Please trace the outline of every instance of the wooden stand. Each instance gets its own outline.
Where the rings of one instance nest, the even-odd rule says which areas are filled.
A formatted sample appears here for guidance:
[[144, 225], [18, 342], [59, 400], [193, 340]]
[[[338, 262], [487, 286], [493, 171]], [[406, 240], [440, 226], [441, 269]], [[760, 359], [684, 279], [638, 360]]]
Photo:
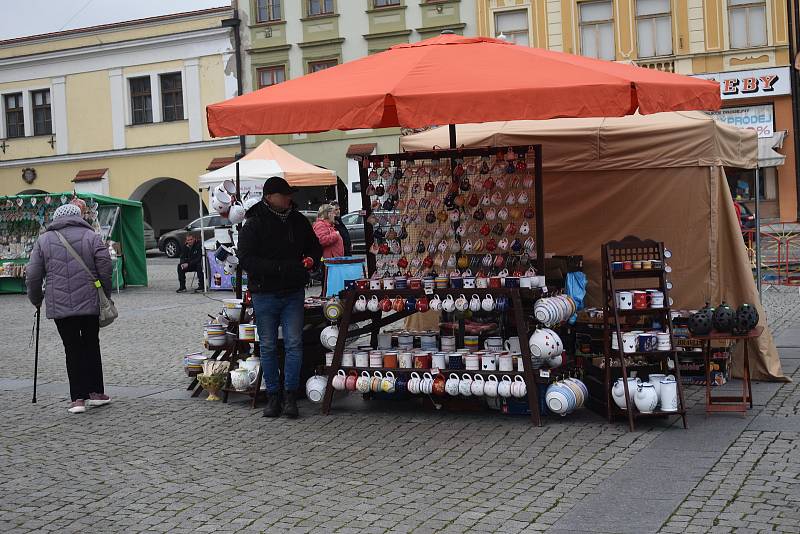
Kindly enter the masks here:
[[[635, 420], [639, 418], [680, 415], [686, 429], [686, 413], [679, 364], [672, 331], [669, 297], [664, 268], [665, 262], [664, 247], [663, 243], [650, 240], [642, 240], [634, 236], [629, 236], [620, 241], [613, 241], [602, 244], [604, 321], [605, 397], [607, 416], [610, 422], [616, 415], [627, 415], [631, 432], [635, 429]], [[651, 413], [641, 413], [632, 405], [628, 387], [628, 372], [625, 358], [634, 356], [658, 361], [664, 371], [664, 362], [671, 358], [673, 362], [677, 385], [679, 404], [677, 411], [667, 411], [657, 410]], [[628, 317], [651, 317], [660, 319], [670, 336], [670, 351], [625, 352], [622, 335], [623, 329], [633, 329], [621, 321]], [[639, 284], [633, 288], [628, 285], [624, 290], [654, 288], [652, 282], [657, 280], [657, 287], [664, 295], [663, 308], [630, 309], [624, 310], [618, 309], [616, 298], [617, 284], [620, 280], [628, 280], [638, 282], [642, 280], [651, 284]], [[627, 410], [620, 410], [612, 400], [611, 391], [611, 361], [614, 356], [619, 359], [622, 374]], [[628, 262], [657, 259], [662, 267], [655, 269], [613, 270], [613, 262]], [[611, 342], [611, 335], [617, 336], [618, 349], [612, 353]]]
[[[763, 331], [764, 326], [758, 326], [746, 334], [738, 336], [730, 333], [713, 332], [705, 336], [692, 336], [693, 339], [703, 340], [704, 350], [704, 357], [706, 381], [705, 390], [706, 406], [705, 413], [722, 412], [738, 412], [745, 416], [749, 406], [751, 410], [753, 405], [752, 401], [751, 382], [749, 368], [749, 353], [748, 340], [760, 337]], [[710, 363], [711, 353], [711, 342], [715, 340], [744, 341], [743, 359], [742, 395], [737, 396], [711, 395]]]
[[[349, 325], [358, 320], [352, 306], [361, 294], [367, 297], [374, 295], [380, 299], [384, 297], [413, 297], [417, 298], [425, 296], [424, 290], [350, 290], [342, 293], [342, 302], [344, 310], [339, 326], [339, 334], [334, 352], [332, 365], [327, 368], [328, 379], [321, 410], [326, 415], [330, 413], [334, 390], [331, 384], [334, 377], [340, 369], [360, 371], [364, 370], [374, 372], [383, 368], [342, 368], [342, 357], [347, 339], [359, 336], [368, 332], [372, 333], [372, 345], [375, 346], [378, 332], [381, 327], [402, 319], [416, 312], [396, 312], [383, 316], [379, 313], [371, 314], [371, 324], [354, 330], [349, 330]], [[528, 330], [524, 319], [523, 308], [523, 300], [540, 298], [542, 292], [540, 289], [495, 288], [491, 289], [473, 289], [467, 290], [482, 297], [488, 294], [498, 297], [503, 295], [509, 298], [519, 339], [526, 339]], [[537, 381], [530, 354], [528, 343], [524, 342], [520, 344], [523, 361], [524, 372], [512, 371], [507, 372], [495, 371], [479, 374], [512, 375], [522, 375], [525, 381], [532, 423], [541, 427]], [[435, 289], [432, 294], [444, 296], [455, 291], [452, 289]], [[409, 373], [421, 369], [390, 368], [394, 373]], [[452, 372], [465, 372], [464, 369], [441, 369], [440, 372], [446, 375]], [[472, 374], [476, 371], [466, 371]]]

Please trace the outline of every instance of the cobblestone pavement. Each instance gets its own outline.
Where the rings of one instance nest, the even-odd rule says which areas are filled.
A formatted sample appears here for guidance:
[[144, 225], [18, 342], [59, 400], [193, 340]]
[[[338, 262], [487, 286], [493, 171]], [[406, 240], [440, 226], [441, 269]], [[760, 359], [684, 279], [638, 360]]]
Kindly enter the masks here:
[[[7, 319], [0, 333], [0, 400], [5, 408], [0, 424], [0, 532], [500, 532], [678, 532], [769, 531], [800, 532], [800, 350], [784, 351], [784, 365], [796, 381], [788, 384], [754, 384], [755, 407], [747, 417], [720, 415], [706, 419], [702, 414], [703, 389], [686, 388], [691, 414], [689, 431], [672, 421], [652, 421], [630, 434], [622, 423], [611, 424], [585, 409], [565, 418], [550, 418], [542, 428], [531, 427], [526, 419], [492, 414], [446, 414], [391, 402], [366, 404], [354, 397], [336, 403], [333, 416], [318, 416], [316, 406], [302, 403], [303, 417], [297, 421], [264, 419], [239, 398], [228, 404], [186, 399], [179, 356], [197, 348], [198, 318], [218, 307], [204, 296], [174, 293], [174, 260], [149, 259], [151, 287], [126, 290], [116, 299], [123, 313], [117, 323], [102, 332], [106, 382], [118, 386], [144, 386], [119, 395], [111, 406], [90, 409], [84, 417], [65, 412], [63, 351], [51, 321], [43, 321], [40, 377], [44, 384], [37, 405], [29, 403], [32, 350], [28, 347], [31, 318], [23, 297], [1, 297], [0, 308]], [[797, 328], [796, 301], [782, 295], [783, 302], [767, 308], [770, 322], [781, 321], [785, 329]]]

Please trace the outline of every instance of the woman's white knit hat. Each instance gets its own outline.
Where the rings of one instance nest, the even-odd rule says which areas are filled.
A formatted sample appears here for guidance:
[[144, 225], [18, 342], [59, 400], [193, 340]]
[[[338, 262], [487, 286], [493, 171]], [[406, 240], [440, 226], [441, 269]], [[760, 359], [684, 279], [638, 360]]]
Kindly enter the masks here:
[[57, 219], [61, 217], [70, 216], [81, 216], [81, 209], [77, 206], [73, 204], [64, 204], [56, 209], [53, 215], [53, 220]]

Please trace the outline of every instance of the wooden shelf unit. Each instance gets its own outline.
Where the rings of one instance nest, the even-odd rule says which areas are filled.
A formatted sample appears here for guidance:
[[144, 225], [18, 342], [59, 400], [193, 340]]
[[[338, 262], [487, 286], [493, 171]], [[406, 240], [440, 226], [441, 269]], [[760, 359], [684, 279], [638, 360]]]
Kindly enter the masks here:
[[[614, 262], [641, 260], [659, 260], [665, 265], [664, 243], [651, 240], [643, 240], [634, 236], [628, 236], [620, 241], [611, 241], [602, 245], [601, 254], [603, 280], [605, 371], [605, 403], [608, 420], [612, 421], [614, 417], [623, 415], [628, 418], [630, 431], [635, 430], [635, 419], [661, 416], [678, 415], [682, 418], [683, 426], [687, 429], [685, 404], [676, 347], [671, 325], [669, 295], [665, 269], [657, 269], [630, 271], [614, 271], [612, 267]], [[676, 379], [679, 405], [677, 411], [655, 411], [651, 413], [640, 413], [630, 400], [628, 388], [628, 373], [625, 358], [635, 356], [646, 359], [659, 359], [662, 363], [662, 372], [675, 374]], [[622, 323], [622, 317], [654, 317], [663, 317], [662, 327], [669, 333], [671, 350], [663, 351], [624, 353], [622, 333], [629, 326]], [[643, 283], [634, 289], [658, 289], [664, 294], [664, 308], [644, 309], [622, 310], [618, 309], [616, 300], [617, 280], [649, 279], [657, 285]], [[623, 411], [617, 407], [611, 396], [611, 360], [616, 357], [620, 363], [624, 386], [627, 409]], [[611, 349], [611, 335], [617, 336], [617, 349]], [[665, 369], [664, 364], [671, 357], [675, 369]], [[633, 290], [627, 284], [624, 290]]]

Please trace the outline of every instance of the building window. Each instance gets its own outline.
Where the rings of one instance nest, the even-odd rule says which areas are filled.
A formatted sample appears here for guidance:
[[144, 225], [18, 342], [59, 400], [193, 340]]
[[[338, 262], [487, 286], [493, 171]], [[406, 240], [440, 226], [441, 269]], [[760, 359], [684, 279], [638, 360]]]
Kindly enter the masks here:
[[767, 45], [766, 18], [766, 0], [728, 0], [729, 32], [731, 48], [748, 48]]
[[672, 55], [673, 51], [672, 42], [672, 29], [670, 0], [637, 0], [636, 5], [638, 53], [639, 58]]
[[495, 20], [495, 30], [496, 36], [502, 35], [515, 44], [529, 46], [530, 44], [528, 18], [528, 9], [519, 10], [496, 12], [494, 16]]
[[308, 62], [308, 72], [311, 73], [317, 72], [332, 67], [337, 66], [338, 62], [336, 59]]
[[150, 76], [146, 76], [129, 79], [131, 99], [132, 120], [132, 124], [144, 124], [153, 122], [152, 113], [152, 102], [150, 80]]
[[281, 20], [281, 0], [256, 0], [256, 22], [271, 22], [277, 20]]
[[182, 93], [182, 84], [181, 73], [160, 74], [160, 79], [163, 122], [181, 120], [184, 118]]
[[50, 89], [34, 91], [31, 94], [33, 106], [33, 115], [34, 135], [47, 135], [52, 134], [52, 125], [50, 101]]
[[374, 8], [378, 8], [392, 6], [399, 6], [400, 4], [400, 0], [374, 0]]
[[285, 81], [285, 66], [281, 65], [271, 67], [257, 68], [258, 87], [261, 88], [271, 86]]
[[22, 93], [5, 95], [6, 132], [7, 138], [21, 137], [25, 137], [23, 105]]
[[611, 1], [601, 1], [597, 2], [584, 2], [579, 4], [580, 20], [581, 54], [588, 57], [609, 60], [615, 60], [615, 49], [613, 29], [613, 7]]
[[315, 16], [329, 14], [333, 14], [334, 12], [333, 0], [308, 0], [308, 16]]

